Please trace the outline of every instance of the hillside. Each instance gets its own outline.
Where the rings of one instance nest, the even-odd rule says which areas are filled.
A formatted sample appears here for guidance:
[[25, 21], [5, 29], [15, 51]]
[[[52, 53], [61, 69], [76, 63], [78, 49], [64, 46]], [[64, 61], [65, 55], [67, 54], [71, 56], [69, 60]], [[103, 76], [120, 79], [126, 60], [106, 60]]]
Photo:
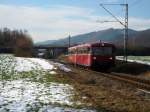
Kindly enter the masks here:
[[56, 41], [57, 40], [48, 40], [41, 42], [37, 42], [36, 45], [48, 45]]
[[[71, 45], [83, 43], [88, 42], [92, 42], [100, 40], [108, 42], [112, 42], [113, 43], [117, 45], [115, 46], [123, 46], [124, 32], [124, 30], [122, 29], [116, 29], [110, 28], [110, 29], [98, 31], [88, 33], [84, 34], [82, 34], [74, 36], [71, 37]], [[130, 29], [129, 30], [129, 36], [128, 40], [129, 46], [134, 47], [150, 47], [150, 29], [148, 30], [141, 31], [137, 31]], [[38, 45], [68, 45], [68, 38], [63, 38], [65, 39], [61, 39], [53, 41], [47, 41], [38, 43]]]

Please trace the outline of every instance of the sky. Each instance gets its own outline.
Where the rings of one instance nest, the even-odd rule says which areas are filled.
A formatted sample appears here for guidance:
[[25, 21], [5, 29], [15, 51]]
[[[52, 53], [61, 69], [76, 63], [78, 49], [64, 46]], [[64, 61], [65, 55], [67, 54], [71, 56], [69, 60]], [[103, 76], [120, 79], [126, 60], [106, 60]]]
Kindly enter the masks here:
[[[99, 4], [104, 3], [115, 3], [119, 4], [126, 3], [126, 1], [129, 5], [129, 28], [136, 30], [141, 30], [150, 29], [150, 13], [147, 11], [150, 11], [150, 0], [4, 0], [0, 0], [0, 27], [2, 28], [6, 27], [12, 29], [18, 29], [27, 30], [30, 35], [34, 41], [34, 42], [38, 42], [48, 40], [56, 40], [62, 38], [64, 38], [70, 35], [72, 35], [71, 36], [90, 32], [102, 30], [109, 28], [123, 28], [123, 26], [119, 23], [115, 22], [111, 22], [103, 23], [100, 21], [114, 21], [114, 18], [107, 13]], [[109, 6], [111, 5], [106, 5], [105, 7], [113, 13], [119, 20], [123, 22], [124, 18], [125, 10], [123, 6], [117, 5]]]

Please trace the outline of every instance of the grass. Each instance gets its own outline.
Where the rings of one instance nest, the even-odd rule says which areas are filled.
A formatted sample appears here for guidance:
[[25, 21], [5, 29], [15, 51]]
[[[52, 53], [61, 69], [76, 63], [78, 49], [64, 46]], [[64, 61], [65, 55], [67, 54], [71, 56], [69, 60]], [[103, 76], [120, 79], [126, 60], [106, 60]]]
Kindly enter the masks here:
[[122, 61], [116, 61], [116, 66], [110, 69], [112, 70], [109, 71], [121, 73], [125, 73], [135, 75], [140, 75], [149, 71], [150, 70], [150, 66], [142, 64], [132, 62], [128, 62], [126, 63]]
[[[16, 65], [16, 61], [14, 56], [10, 55], [0, 55], [0, 81], [4, 81], [23, 80], [25, 79], [27, 81], [34, 82], [32, 83], [37, 82], [43, 84], [47, 87], [49, 87], [52, 82], [60, 84], [69, 84], [70, 82], [71, 81], [67, 78], [63, 76], [68, 75], [70, 75], [66, 73], [66, 74], [61, 71], [57, 70], [57, 75], [51, 74], [50, 75], [50, 71], [46, 70], [46, 71], [43, 69], [39, 69], [40, 67], [40, 65], [35, 63], [36, 62], [32, 62], [36, 67], [32, 69], [34, 70], [28, 71], [18, 72], [14, 70], [14, 69]], [[71, 102], [74, 102], [73, 105], [62, 104], [58, 104], [55, 106], [59, 105], [61, 107], [68, 107], [77, 109], [78, 108], [85, 107], [76, 103], [76, 101], [80, 100], [80, 98], [77, 98], [77, 93], [74, 89], [73, 91], [72, 89], [70, 98]], [[33, 105], [27, 105], [31, 111], [32, 108], [34, 112], [35, 111], [36, 111], [44, 105], [46, 105], [41, 102], [40, 107], [39, 107], [35, 105], [36, 108], [32, 107]], [[49, 94], [50, 96], [52, 95], [50, 94]], [[68, 94], [70, 94], [69, 92]]]

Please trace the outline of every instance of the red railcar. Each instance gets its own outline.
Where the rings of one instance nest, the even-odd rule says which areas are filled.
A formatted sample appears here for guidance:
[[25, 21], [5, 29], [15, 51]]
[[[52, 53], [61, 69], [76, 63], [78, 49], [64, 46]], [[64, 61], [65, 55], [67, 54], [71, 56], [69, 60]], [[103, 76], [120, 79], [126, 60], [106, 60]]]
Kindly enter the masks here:
[[85, 66], [91, 68], [91, 67], [94, 68], [109, 68], [115, 64], [115, 46], [113, 44], [109, 43], [102, 42], [100, 41], [101, 42], [89, 43], [83, 44], [72, 47], [71, 46], [68, 50], [68, 58], [69, 62], [75, 64]]

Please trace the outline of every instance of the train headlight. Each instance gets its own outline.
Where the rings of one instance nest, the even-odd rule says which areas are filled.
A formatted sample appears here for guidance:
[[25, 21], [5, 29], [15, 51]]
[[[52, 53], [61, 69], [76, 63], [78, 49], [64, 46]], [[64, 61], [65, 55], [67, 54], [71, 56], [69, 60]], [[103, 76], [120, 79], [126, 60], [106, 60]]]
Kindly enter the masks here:
[[111, 60], [112, 60], [112, 57], [108, 58]]
[[93, 57], [94, 60], [96, 60], [96, 57]]

